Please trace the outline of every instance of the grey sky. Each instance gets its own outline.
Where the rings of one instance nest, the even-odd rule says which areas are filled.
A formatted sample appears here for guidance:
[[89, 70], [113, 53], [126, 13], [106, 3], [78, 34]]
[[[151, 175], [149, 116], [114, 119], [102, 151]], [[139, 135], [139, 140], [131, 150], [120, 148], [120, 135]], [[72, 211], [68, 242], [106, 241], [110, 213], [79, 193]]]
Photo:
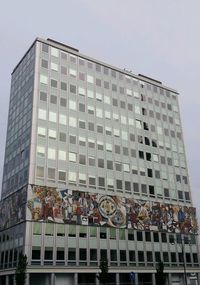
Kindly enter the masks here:
[[0, 20], [0, 110], [1, 117], [0, 124], [0, 177], [1, 177], [4, 154], [10, 81], [10, 73], [16, 64], [36, 37], [51, 38], [78, 48], [80, 52], [119, 67], [131, 70], [136, 74], [141, 73], [159, 80], [180, 92], [180, 103], [185, 142], [193, 193], [193, 200], [199, 211], [200, 199], [199, 191], [200, 187], [199, 173], [200, 157], [200, 96], [198, 88], [200, 80], [200, 19], [199, 15], [200, 7], [200, 0], [170, 0], [166, 1], [156, 0], [68, 0], [51, 1], [43, 0], [27, 1], [23, 0], [15, 1], [8, 0], [1, 3]]

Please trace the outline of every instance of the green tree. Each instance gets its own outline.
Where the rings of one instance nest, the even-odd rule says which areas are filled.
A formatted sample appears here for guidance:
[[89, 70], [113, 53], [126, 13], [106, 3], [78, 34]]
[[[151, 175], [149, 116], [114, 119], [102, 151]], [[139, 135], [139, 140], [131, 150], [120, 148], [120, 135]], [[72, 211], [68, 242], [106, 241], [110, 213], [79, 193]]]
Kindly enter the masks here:
[[156, 285], [164, 285], [165, 283], [166, 278], [166, 274], [164, 272], [164, 263], [160, 260], [157, 266], [156, 271], [155, 277], [156, 281]]
[[108, 266], [108, 262], [107, 258], [102, 258], [100, 262], [100, 264], [99, 268], [101, 272], [96, 276], [100, 282], [101, 283], [104, 285], [106, 285], [107, 282], [108, 284], [109, 279]]
[[27, 260], [27, 256], [22, 253], [20, 253], [19, 256], [18, 264], [15, 272], [15, 277], [16, 285], [23, 285], [25, 284], [26, 276]]

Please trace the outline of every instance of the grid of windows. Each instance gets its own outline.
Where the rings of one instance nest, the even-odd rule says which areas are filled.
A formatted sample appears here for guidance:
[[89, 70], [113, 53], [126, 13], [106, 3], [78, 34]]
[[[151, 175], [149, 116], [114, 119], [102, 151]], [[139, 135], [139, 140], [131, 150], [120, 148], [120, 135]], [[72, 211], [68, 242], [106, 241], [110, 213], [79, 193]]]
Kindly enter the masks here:
[[[84, 60], [79, 61], [77, 56], [72, 55], [74, 60], [72, 63], [70, 54], [57, 50], [56, 57], [49, 48], [48, 53], [42, 52], [41, 57], [40, 84], [40, 95], [38, 117], [40, 132], [39, 136], [44, 138], [38, 140], [38, 147], [42, 150], [43, 161], [40, 152], [37, 161], [37, 167], [41, 168], [45, 165], [51, 165], [53, 161], [61, 169], [66, 172], [65, 181], [59, 179], [59, 173], [55, 173], [55, 179], [50, 181], [56, 186], [60, 182], [79, 184], [80, 180], [72, 163], [77, 164], [80, 174], [86, 176], [82, 181], [87, 187], [94, 186], [99, 187], [98, 181], [91, 178], [98, 176], [100, 172], [105, 181], [102, 186], [112, 191], [127, 192], [163, 199], [167, 197], [169, 199], [190, 202], [189, 187], [187, 180], [187, 172], [183, 144], [181, 136], [181, 130], [177, 97], [171, 92], [154, 86], [144, 82], [108, 68], [101, 68], [102, 77], [92, 62]], [[44, 169], [44, 177], [36, 176], [36, 182], [41, 182], [41, 178], [48, 186], [48, 176]], [[45, 134], [49, 124], [52, 126], [52, 135], [47, 137]], [[135, 182], [134, 174], [140, 177], [140, 182]], [[72, 151], [76, 158], [70, 159]], [[179, 190], [179, 184], [183, 185], [183, 190]], [[122, 178], [117, 179], [120, 171]], [[41, 129], [46, 126], [41, 135]], [[46, 72], [53, 69], [54, 72]], [[90, 177], [86, 174], [90, 172]], [[170, 189], [167, 194], [166, 189]], [[54, 145], [52, 140], [56, 141]], [[178, 176], [182, 178], [177, 180]]]

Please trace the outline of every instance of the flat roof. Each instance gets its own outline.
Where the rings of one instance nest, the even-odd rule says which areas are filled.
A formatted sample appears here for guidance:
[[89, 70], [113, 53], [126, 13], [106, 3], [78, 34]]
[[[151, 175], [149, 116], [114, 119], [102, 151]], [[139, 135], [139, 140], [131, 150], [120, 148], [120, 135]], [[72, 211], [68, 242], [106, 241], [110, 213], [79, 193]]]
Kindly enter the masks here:
[[36, 38], [30, 47], [19, 62], [18, 63], [13, 70], [12, 74], [13, 74], [26, 55], [35, 44], [37, 41], [51, 46], [70, 53], [75, 55], [79, 57], [93, 62], [109, 68], [121, 73], [125, 74], [127, 76], [131, 77], [140, 81], [154, 85], [160, 88], [166, 89], [174, 93], [178, 94], [180, 93], [176, 90], [167, 86], [163, 85], [162, 82], [152, 78], [145, 75], [139, 74], [137, 75], [125, 69], [121, 69], [117, 67], [113, 66], [109, 64], [96, 59], [90, 57], [80, 53], [78, 49], [54, 40], [49, 38], [48, 39]]

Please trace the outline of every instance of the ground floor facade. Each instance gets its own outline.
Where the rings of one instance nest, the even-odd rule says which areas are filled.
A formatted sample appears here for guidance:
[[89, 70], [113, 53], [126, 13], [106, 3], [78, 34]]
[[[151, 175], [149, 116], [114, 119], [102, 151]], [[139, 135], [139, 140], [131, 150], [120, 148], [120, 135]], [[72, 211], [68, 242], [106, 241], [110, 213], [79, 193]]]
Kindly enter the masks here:
[[[99, 285], [99, 282], [96, 276], [98, 272], [98, 268], [52, 268], [47, 267], [41, 268], [31, 267], [33, 268], [27, 267], [27, 274], [26, 285]], [[123, 269], [118, 268], [114, 269], [114, 268], [109, 270], [110, 277], [108, 285], [155, 285], [155, 271], [146, 268], [139, 270], [136, 268], [130, 268]], [[200, 285], [200, 269], [196, 268], [191, 268], [189, 271], [188, 269], [185, 276], [183, 269], [165, 270], [166, 274], [166, 285]], [[0, 279], [0, 285], [15, 285], [14, 271], [9, 270], [7, 271], [1, 272]], [[130, 273], [134, 271], [134, 281], [130, 277]], [[185, 277], [188, 277], [186, 282]]]

